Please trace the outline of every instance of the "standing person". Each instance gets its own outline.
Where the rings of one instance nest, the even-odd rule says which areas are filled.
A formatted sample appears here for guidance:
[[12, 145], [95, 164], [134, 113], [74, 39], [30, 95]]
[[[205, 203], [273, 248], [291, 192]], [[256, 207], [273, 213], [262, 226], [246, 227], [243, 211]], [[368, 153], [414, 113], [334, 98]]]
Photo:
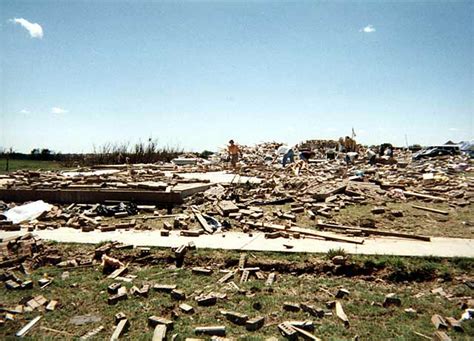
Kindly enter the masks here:
[[239, 156], [240, 155], [242, 155], [240, 148], [235, 144], [234, 140], [230, 140], [229, 143], [228, 148], [228, 152], [231, 164], [233, 168], [235, 168], [237, 164]]
[[277, 155], [275, 159], [279, 157], [277, 156], [283, 155], [282, 164], [283, 167], [285, 167], [289, 160], [291, 164], [292, 163], [294, 162], [294, 153], [293, 149], [284, 144], [283, 144], [276, 150]]

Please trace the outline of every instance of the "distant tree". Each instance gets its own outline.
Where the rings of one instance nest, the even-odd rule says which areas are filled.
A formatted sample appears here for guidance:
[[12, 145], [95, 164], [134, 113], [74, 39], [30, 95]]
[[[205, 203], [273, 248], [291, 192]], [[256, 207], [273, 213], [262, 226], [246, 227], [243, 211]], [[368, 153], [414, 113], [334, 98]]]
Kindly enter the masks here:
[[214, 154], [214, 152], [206, 150], [205, 150], [199, 154], [199, 158], [200, 157], [204, 159], [206, 159], [210, 156]]

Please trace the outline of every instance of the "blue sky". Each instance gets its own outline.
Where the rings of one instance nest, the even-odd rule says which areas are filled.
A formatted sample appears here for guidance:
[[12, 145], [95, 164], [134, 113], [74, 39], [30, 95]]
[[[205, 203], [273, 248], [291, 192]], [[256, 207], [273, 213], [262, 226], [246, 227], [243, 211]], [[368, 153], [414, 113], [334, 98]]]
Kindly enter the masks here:
[[455, 141], [473, 139], [474, 95], [474, 2], [273, 2], [261, 1], [209, 2], [108, 1], [4, 1], [0, 2], [0, 53], [1, 57], [0, 110], [0, 146], [26, 152], [36, 147], [65, 152], [87, 152], [104, 143], [145, 140], [149, 137], [157, 138], [159, 143], [196, 151], [215, 150], [232, 138], [242, 145], [274, 140], [292, 143], [305, 139], [334, 138], [349, 135], [353, 126], [359, 142], [366, 144], [386, 142], [404, 146], [406, 135], [409, 143], [439, 144], [451, 139]]

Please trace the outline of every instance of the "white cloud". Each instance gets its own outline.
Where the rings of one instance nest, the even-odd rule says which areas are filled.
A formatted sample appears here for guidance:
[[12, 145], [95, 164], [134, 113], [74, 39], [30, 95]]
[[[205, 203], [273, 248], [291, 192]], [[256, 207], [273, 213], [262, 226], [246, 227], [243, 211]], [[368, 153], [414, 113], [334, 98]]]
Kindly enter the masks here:
[[461, 129], [457, 128], [451, 127], [453, 128], [449, 128], [449, 131], [458, 131]]
[[51, 113], [54, 114], [64, 114], [68, 112], [69, 111], [59, 107], [54, 107], [51, 109]]
[[31, 112], [30, 111], [26, 109], [23, 109], [19, 112], [22, 114], [30, 114]]
[[40, 40], [43, 36], [43, 30], [41, 26], [37, 23], [32, 23], [27, 20], [23, 18], [13, 18], [15, 19], [10, 19], [9, 21], [16, 24], [19, 24], [27, 30], [32, 38], [40, 38]]
[[374, 25], [370, 25], [370, 24], [365, 27], [359, 30], [359, 32], [370, 33], [372, 33], [376, 31], [375, 27], [372, 26]]

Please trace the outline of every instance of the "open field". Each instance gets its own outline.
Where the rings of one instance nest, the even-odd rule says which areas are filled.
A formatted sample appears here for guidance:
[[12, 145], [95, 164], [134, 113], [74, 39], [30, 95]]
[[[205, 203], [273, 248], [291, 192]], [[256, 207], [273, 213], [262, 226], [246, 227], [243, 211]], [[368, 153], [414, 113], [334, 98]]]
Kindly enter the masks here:
[[[100, 263], [79, 267], [40, 266], [28, 275], [15, 272], [20, 277], [33, 279], [34, 288], [25, 290], [8, 290], [2, 287], [0, 293], [4, 307], [12, 307], [28, 301], [27, 297], [42, 295], [49, 300], [56, 299], [61, 303], [55, 311], [45, 312], [43, 307], [28, 313], [15, 315], [13, 321], [6, 321], [0, 332], [0, 337], [4, 339], [11, 337], [30, 319], [40, 314], [44, 316], [39, 325], [33, 328], [27, 335], [33, 339], [69, 339], [80, 336], [102, 324], [105, 328], [96, 338], [101, 339], [109, 338], [113, 331], [115, 313], [123, 312], [132, 324], [123, 339], [136, 340], [150, 340], [154, 330], [147, 325], [148, 318], [153, 315], [174, 320], [174, 329], [167, 335], [178, 334], [180, 339], [195, 336], [193, 327], [207, 325], [225, 325], [227, 338], [261, 340], [273, 336], [280, 337], [277, 325], [286, 320], [313, 320], [314, 335], [326, 340], [351, 340], [357, 335], [363, 340], [380, 340], [385, 339], [414, 340], [421, 339], [414, 332], [430, 335], [436, 330], [430, 320], [433, 314], [459, 319], [462, 313], [461, 304], [472, 296], [474, 261], [469, 259], [412, 258], [363, 256], [349, 257], [344, 265], [335, 265], [328, 259], [340, 252], [322, 255], [261, 253], [248, 253], [245, 268], [258, 267], [262, 280], [252, 275], [246, 283], [240, 283], [240, 271], [224, 285], [217, 282], [228, 271], [237, 271], [240, 253], [204, 250], [188, 251], [182, 268], [176, 268], [174, 253], [170, 250], [156, 249], [145, 255], [139, 249], [121, 250], [111, 248], [109, 254], [128, 264], [129, 283], [110, 279], [103, 273]], [[43, 254], [59, 254], [63, 261], [75, 259], [79, 262], [94, 258], [94, 245], [63, 245], [48, 243]], [[173, 300], [169, 294], [151, 289], [147, 298], [131, 294], [130, 289], [134, 286], [140, 288], [145, 284], [175, 284], [187, 295], [184, 301]], [[226, 319], [221, 310], [235, 311], [252, 317], [265, 316], [265, 325], [257, 331], [250, 331]], [[336, 299], [333, 295], [341, 288], [347, 288], [349, 295], [339, 299], [350, 323], [347, 328], [327, 303]], [[108, 304], [107, 286], [118, 281], [128, 289], [128, 298], [113, 305]], [[299, 304], [307, 303], [323, 310], [326, 316], [318, 318], [303, 311], [290, 312], [283, 309], [283, 302]], [[474, 337], [474, 321], [462, 322], [464, 333], [447, 331], [454, 340], [468, 340]], [[69, 322], [72, 317], [86, 314], [96, 315], [101, 320], [77, 326]], [[195, 299], [198, 295], [214, 293], [219, 297], [213, 306], [199, 306]], [[401, 306], [382, 307], [384, 296], [394, 292], [401, 301]], [[38, 288], [37, 280], [44, 277], [53, 278], [52, 283], [43, 289]], [[193, 274], [192, 267], [204, 267], [212, 270], [211, 275]], [[184, 313], [178, 307], [183, 302], [194, 307], [194, 313]], [[276, 273], [276, 281], [270, 286], [264, 285], [270, 272]], [[412, 307], [417, 313], [404, 312]], [[230, 280], [237, 285], [229, 285]]]
[[[9, 159], [9, 172], [20, 170], [57, 170], [65, 168], [59, 162], [53, 161], [24, 160], [15, 160]], [[6, 173], [6, 159], [0, 159], [0, 174]]]

